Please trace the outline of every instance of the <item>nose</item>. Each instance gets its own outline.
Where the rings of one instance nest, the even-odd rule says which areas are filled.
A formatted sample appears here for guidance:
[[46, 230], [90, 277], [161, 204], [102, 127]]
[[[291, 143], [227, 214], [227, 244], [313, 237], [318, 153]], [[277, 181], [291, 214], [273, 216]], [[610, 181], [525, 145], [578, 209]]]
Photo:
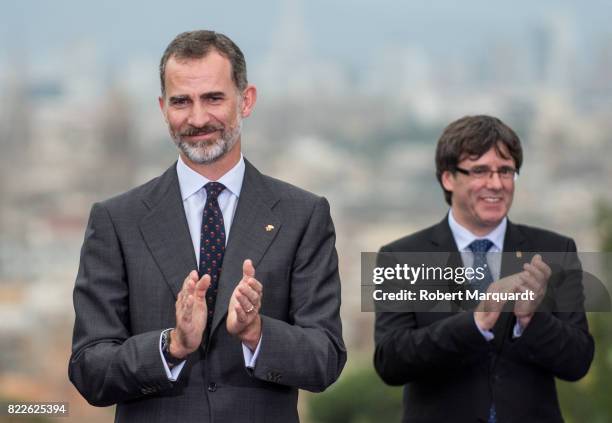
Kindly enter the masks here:
[[191, 108], [190, 111], [187, 122], [190, 126], [198, 128], [204, 127], [203, 126], [210, 121], [210, 117], [205, 107], [199, 102], [195, 102]]
[[498, 172], [492, 172], [487, 179], [487, 187], [491, 189], [499, 190], [503, 188], [503, 184], [500, 176]]

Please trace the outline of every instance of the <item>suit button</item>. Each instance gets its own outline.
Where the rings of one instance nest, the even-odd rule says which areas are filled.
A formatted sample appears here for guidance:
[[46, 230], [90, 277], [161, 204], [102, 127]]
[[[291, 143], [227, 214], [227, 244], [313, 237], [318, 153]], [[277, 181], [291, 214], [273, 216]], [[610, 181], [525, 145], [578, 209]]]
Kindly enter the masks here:
[[217, 387], [216, 383], [212, 382], [210, 382], [207, 388], [209, 392], [215, 392], [217, 388]]

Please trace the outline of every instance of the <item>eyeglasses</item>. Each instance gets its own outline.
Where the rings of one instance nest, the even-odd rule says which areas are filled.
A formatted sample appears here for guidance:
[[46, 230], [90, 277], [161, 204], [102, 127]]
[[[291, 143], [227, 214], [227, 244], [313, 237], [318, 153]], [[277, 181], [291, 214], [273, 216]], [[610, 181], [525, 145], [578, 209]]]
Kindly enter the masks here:
[[505, 166], [506, 167], [501, 167], [497, 170], [493, 170], [487, 166], [477, 166], [471, 169], [466, 169], [455, 167], [455, 170], [461, 173], [472, 177], [476, 179], [482, 179], [493, 176], [496, 172], [502, 180], [516, 180], [518, 177], [518, 170], [514, 168]]

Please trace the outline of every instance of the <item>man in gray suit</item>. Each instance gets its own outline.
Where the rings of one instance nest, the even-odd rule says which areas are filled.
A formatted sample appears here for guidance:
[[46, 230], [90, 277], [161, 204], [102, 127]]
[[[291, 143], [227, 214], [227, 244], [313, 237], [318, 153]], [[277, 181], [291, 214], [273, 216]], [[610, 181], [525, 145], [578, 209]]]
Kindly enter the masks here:
[[89, 403], [98, 406], [116, 405], [116, 422], [298, 422], [297, 403], [298, 389], [321, 392], [338, 378], [346, 360], [339, 315], [340, 289], [334, 231], [327, 200], [260, 173], [241, 155], [241, 121], [250, 115], [256, 100], [256, 87], [247, 83], [245, 58], [239, 48], [226, 36], [209, 31], [196, 31], [179, 34], [166, 49], [160, 64], [162, 95], [158, 100], [172, 138], [179, 149], [179, 160], [162, 175], [126, 193], [93, 206], [86, 231], [74, 293], [75, 321], [69, 378]]

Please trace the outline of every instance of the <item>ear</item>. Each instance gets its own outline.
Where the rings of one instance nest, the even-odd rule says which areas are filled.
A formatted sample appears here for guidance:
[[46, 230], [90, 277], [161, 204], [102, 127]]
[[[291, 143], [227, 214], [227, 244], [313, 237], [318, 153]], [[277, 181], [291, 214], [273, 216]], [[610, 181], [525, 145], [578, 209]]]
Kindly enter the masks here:
[[165, 100], [163, 96], [159, 96], [158, 99], [159, 106], [165, 121], [168, 122], [167, 116], [166, 115], [165, 104]]
[[443, 186], [445, 190], [452, 192], [454, 191], [455, 177], [455, 175], [451, 172], [447, 170], [442, 173], [441, 177], [441, 181]]
[[241, 114], [242, 118], [249, 117], [255, 105], [257, 97], [257, 88], [253, 85], [248, 85], [246, 89], [243, 92], [242, 105], [241, 110]]

